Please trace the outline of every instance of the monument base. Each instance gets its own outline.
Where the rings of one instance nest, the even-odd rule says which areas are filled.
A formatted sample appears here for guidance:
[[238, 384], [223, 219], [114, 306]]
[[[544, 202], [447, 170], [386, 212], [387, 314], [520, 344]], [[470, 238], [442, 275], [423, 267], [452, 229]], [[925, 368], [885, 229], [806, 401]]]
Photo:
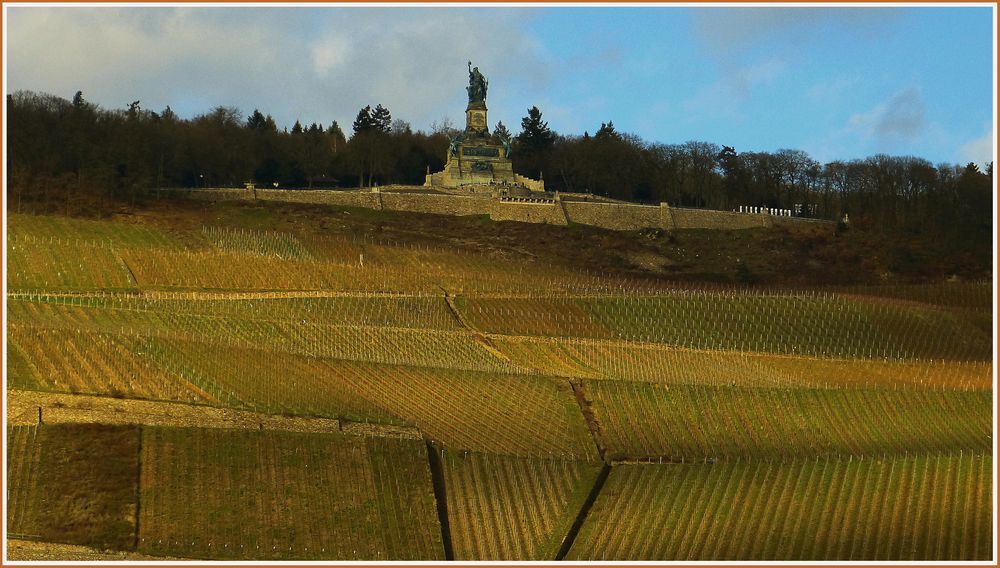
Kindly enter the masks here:
[[427, 174], [424, 186], [431, 187], [453, 189], [461, 188], [468, 189], [468, 193], [495, 193], [505, 195], [522, 195], [521, 189], [530, 192], [544, 192], [544, 180], [534, 180], [515, 174], [509, 156], [509, 142], [489, 133], [487, 118], [487, 108], [484, 101], [470, 101], [466, 111], [466, 127], [461, 136], [451, 142], [444, 170]]

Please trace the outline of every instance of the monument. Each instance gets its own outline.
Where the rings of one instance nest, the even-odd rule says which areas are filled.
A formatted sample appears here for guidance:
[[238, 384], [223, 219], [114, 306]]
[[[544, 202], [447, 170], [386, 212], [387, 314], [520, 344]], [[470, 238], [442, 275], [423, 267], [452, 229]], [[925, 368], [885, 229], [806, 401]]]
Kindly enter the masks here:
[[450, 142], [444, 168], [441, 172], [428, 173], [424, 186], [454, 189], [461, 188], [463, 193], [493, 193], [505, 195], [523, 195], [544, 191], [544, 183], [514, 174], [510, 157], [512, 141], [490, 134], [486, 102], [488, 82], [477, 66], [473, 68], [470, 60], [468, 64], [469, 71], [468, 102], [466, 110], [466, 125], [464, 130]]

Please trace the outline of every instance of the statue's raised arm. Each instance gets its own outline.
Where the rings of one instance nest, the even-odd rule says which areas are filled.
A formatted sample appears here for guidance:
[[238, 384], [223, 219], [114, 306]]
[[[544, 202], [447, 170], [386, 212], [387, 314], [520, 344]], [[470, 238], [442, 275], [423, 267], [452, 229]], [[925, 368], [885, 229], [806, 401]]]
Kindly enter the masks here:
[[469, 102], [485, 102], [488, 86], [488, 82], [477, 67], [473, 68], [470, 61], [468, 62], [469, 70], [469, 86], [467, 89], [469, 97]]

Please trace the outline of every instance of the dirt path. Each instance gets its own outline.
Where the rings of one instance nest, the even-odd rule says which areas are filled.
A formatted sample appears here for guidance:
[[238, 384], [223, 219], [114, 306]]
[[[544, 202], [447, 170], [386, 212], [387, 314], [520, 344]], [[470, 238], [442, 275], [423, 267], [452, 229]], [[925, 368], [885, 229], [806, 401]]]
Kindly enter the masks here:
[[362, 436], [381, 436], [420, 439], [423, 435], [415, 428], [345, 422], [335, 419], [271, 415], [246, 411], [169, 402], [134, 400], [94, 396], [9, 390], [7, 394], [7, 425], [21, 425], [71, 423], [134, 424], [156, 426], [272, 430], [321, 433], [337, 432]]
[[112, 297], [124, 297], [161, 300], [242, 300], [273, 299], [324, 298], [401, 298], [424, 297], [439, 297], [441, 294], [429, 293], [366, 292], [315, 290], [251, 291], [227, 291], [221, 292], [199, 291], [139, 290], [131, 292], [108, 293], [89, 291], [70, 292], [64, 291], [38, 292], [9, 291], [7, 296], [15, 299], [41, 297], [54, 297], [77, 298], [95, 297], [99, 298]]
[[598, 452], [599, 456], [602, 461], [607, 461], [605, 456], [607, 448], [606, 440], [602, 429], [593, 410], [592, 402], [588, 399], [584, 390], [584, 385], [582, 380], [570, 380], [569, 384], [571, 388], [575, 399], [580, 409]]
[[8, 539], [7, 546], [7, 559], [14, 561], [52, 562], [57, 561], [124, 561], [147, 560], [181, 560], [176, 558], [149, 556], [133, 552], [115, 551], [103, 551], [83, 546], [65, 544], [13, 539]]

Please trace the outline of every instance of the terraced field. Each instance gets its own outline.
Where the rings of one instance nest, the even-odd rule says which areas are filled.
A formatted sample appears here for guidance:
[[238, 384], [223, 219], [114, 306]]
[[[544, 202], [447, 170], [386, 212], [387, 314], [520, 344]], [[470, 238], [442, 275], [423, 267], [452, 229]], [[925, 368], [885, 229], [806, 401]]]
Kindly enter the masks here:
[[135, 543], [137, 500], [136, 476], [140, 447], [139, 430], [134, 427], [91, 425], [60, 425], [7, 427], [7, 504], [6, 513], [7, 533], [9, 537], [85, 545], [93, 547], [120, 550], [133, 548]]
[[565, 460], [511, 458], [489, 454], [445, 452], [442, 461], [447, 498], [448, 516], [456, 560], [554, 560], [573, 522], [580, 510], [600, 470], [600, 463]]
[[[25, 410], [8, 432], [9, 533], [17, 538], [159, 557], [218, 559], [848, 559], [987, 559], [992, 550], [992, 293], [989, 283], [951, 283], [800, 290], [765, 290], [624, 280], [455, 250], [393, 245], [335, 233], [289, 232], [222, 226], [181, 229], [168, 225], [11, 215], [8, 228], [7, 381]], [[82, 417], [88, 401], [165, 401], [216, 413], [238, 411], [276, 419], [246, 429], [153, 427], [151, 415], [141, 426], [22, 425], [54, 407], [30, 402], [34, 393], [75, 394], [73, 408]], [[279, 417], [324, 418], [342, 433], [298, 433], [281, 430]], [[59, 492], [68, 475], [83, 480], [72, 492]], [[394, 438], [404, 431], [423, 440]]]
[[144, 428], [142, 441], [141, 506], [138, 548], [143, 554], [228, 559], [254, 558], [267, 559], [441, 559], [443, 555], [424, 443], [417, 441], [310, 434], [198, 429]]
[[661, 458], [667, 461], [701, 461], [706, 459], [797, 458], [834, 455], [872, 456], [957, 451], [990, 452], [992, 395], [989, 391], [852, 389], [780, 389], [657, 385], [606, 381], [587, 381], [586, 386], [607, 447], [607, 455], [615, 459], [636, 458]]
[[[880, 298], [854, 297], [849, 299], [835, 294], [790, 292], [738, 294], [732, 292], [680, 291], [669, 294], [629, 297], [577, 297], [511, 302], [509, 298], [470, 299], [459, 304], [468, 322], [479, 330], [505, 334], [567, 337], [614, 338], [647, 343], [660, 343], [679, 347], [836, 358], [905, 358], [961, 360], [991, 360], [991, 338], [963, 313], [946, 310], [936, 305], [886, 302]], [[970, 293], [964, 287], [958, 293]]]
[[425, 446], [420, 440], [271, 431], [84, 425], [8, 427], [10, 480], [8, 531], [12, 537], [86, 545], [100, 549], [136, 551], [155, 556], [215, 558], [441, 559], [443, 552]]
[[653, 466], [645, 465], [616, 465], [568, 555], [569, 560], [931, 560], [987, 558], [992, 554], [991, 498], [992, 460], [989, 455], [966, 453], [880, 459], [818, 459]]

